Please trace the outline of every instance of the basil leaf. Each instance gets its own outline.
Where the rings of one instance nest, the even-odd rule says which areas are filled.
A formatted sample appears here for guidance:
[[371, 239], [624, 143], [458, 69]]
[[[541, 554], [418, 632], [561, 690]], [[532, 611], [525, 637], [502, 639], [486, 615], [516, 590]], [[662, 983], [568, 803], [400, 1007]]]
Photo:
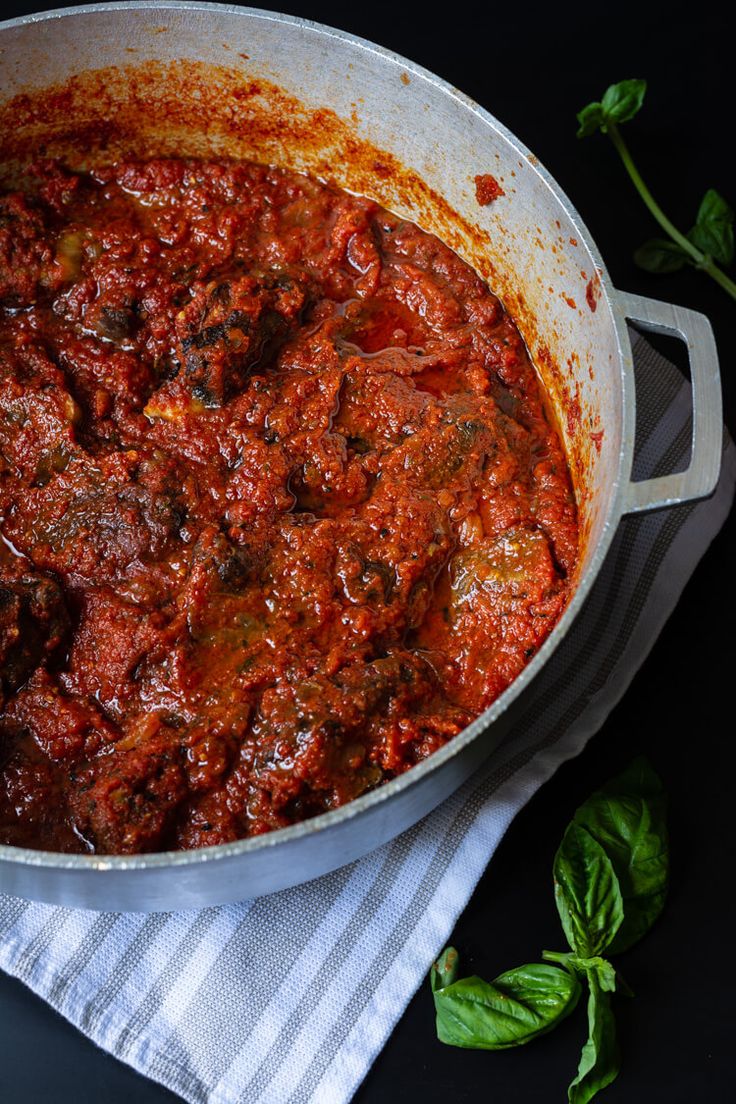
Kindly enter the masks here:
[[553, 1028], [573, 1010], [579, 999], [581, 988], [578, 979], [569, 971], [548, 964], [532, 964], [508, 971], [489, 983], [476, 976], [459, 980], [434, 992], [438, 1040], [446, 1044], [471, 1049], [500, 1050], [524, 1044]]
[[621, 123], [629, 120], [636, 115], [642, 106], [647, 86], [647, 81], [638, 79], [631, 79], [622, 81], [609, 87], [604, 94], [601, 105], [606, 122]]
[[576, 955], [587, 958], [598, 955], [608, 947], [622, 923], [624, 915], [622, 898], [617, 877], [612, 864], [603, 848], [583, 826], [574, 821], [568, 826], [554, 861], [555, 898], [565, 934]]
[[666, 239], [651, 239], [645, 243], [634, 252], [634, 260], [637, 266], [651, 273], [660, 274], [672, 273], [679, 270], [688, 263], [688, 256], [681, 247], [674, 242]]
[[447, 947], [432, 966], [430, 974], [430, 982], [433, 993], [439, 989], [451, 984], [456, 980], [459, 966], [459, 956], [457, 950], [452, 947]]
[[727, 265], [732, 262], [734, 255], [734, 212], [726, 200], [715, 189], [709, 189], [702, 200], [697, 216], [696, 224], [686, 237], [698, 248], [718, 262]]
[[616, 1038], [615, 1021], [611, 1005], [610, 995], [602, 986], [596, 969], [588, 974], [589, 987], [588, 1010], [588, 1038], [583, 1048], [576, 1078], [568, 1088], [568, 1097], [570, 1104], [586, 1104], [615, 1079], [620, 1069], [620, 1059]]
[[662, 910], [667, 892], [669, 858], [666, 819], [666, 801], [660, 779], [645, 759], [639, 757], [619, 776], [613, 779], [588, 799], [576, 812], [574, 822], [586, 830], [603, 849], [611, 862], [618, 881], [623, 902], [624, 920], [608, 947], [609, 954], [620, 953], [639, 940], [650, 928]]
[[576, 137], [581, 138], [589, 136], [596, 132], [605, 122], [602, 106], [599, 102], [595, 102], [588, 105], [577, 114], [577, 118], [580, 125]]

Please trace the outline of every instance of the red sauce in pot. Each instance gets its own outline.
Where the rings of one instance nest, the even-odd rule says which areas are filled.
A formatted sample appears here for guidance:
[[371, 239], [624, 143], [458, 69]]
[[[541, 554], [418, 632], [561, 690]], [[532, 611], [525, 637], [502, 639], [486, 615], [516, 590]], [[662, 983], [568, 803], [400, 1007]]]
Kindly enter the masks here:
[[476, 273], [437, 239], [376, 205], [298, 174], [252, 164], [167, 161], [117, 164], [92, 176], [72, 175], [51, 162], [36, 165], [23, 191], [0, 198], [0, 840], [55, 850], [122, 853], [203, 846], [269, 831], [342, 804], [414, 765], [451, 739], [511, 683], [548, 634], [566, 603], [577, 552], [577, 513], [563, 450], [520, 334]]

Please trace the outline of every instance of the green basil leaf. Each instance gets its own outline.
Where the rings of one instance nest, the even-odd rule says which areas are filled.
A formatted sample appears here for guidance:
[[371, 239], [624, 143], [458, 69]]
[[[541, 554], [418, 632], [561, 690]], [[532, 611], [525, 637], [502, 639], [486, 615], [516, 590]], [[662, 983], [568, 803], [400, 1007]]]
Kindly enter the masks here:
[[638, 79], [631, 79], [622, 81], [609, 87], [604, 94], [601, 105], [607, 122], [620, 123], [630, 120], [641, 108], [647, 88], [647, 81]]
[[447, 947], [432, 966], [430, 973], [430, 983], [433, 992], [453, 983], [457, 977], [459, 965], [459, 956], [457, 950], [452, 947]]
[[576, 137], [581, 138], [589, 136], [596, 132], [605, 122], [602, 106], [599, 102], [595, 102], [588, 105], [577, 114], [577, 118], [580, 125]]
[[667, 892], [669, 858], [666, 818], [666, 801], [660, 779], [645, 759], [639, 757], [621, 774], [592, 795], [576, 812], [574, 822], [586, 830], [603, 849], [611, 862], [618, 881], [623, 902], [624, 920], [608, 948], [609, 954], [619, 953], [640, 939], [650, 928], [662, 910]]
[[597, 970], [589, 972], [588, 1025], [588, 1038], [582, 1050], [577, 1076], [568, 1088], [568, 1097], [570, 1104], [586, 1104], [615, 1079], [620, 1069], [620, 1059], [616, 1038], [615, 1021], [612, 1010], [610, 994], [602, 988]]
[[598, 955], [608, 947], [622, 923], [624, 915], [622, 898], [617, 877], [612, 864], [603, 848], [583, 826], [573, 821], [568, 827], [554, 861], [555, 898], [565, 934], [570, 945], [577, 955], [587, 958]]
[[476, 976], [459, 980], [434, 992], [438, 1040], [449, 1045], [473, 1049], [500, 1050], [524, 1044], [553, 1028], [573, 1010], [578, 1001], [581, 990], [580, 983], [571, 972], [548, 964], [532, 964], [508, 971], [489, 983]]
[[696, 224], [688, 234], [688, 239], [702, 251], [721, 264], [728, 265], [732, 262], [734, 255], [734, 212], [726, 200], [715, 189], [709, 189], [702, 200], [697, 216]]
[[663, 274], [676, 272], [688, 263], [689, 257], [682, 248], [674, 242], [666, 239], [651, 239], [645, 243], [634, 252], [634, 260], [638, 267], [655, 274]]

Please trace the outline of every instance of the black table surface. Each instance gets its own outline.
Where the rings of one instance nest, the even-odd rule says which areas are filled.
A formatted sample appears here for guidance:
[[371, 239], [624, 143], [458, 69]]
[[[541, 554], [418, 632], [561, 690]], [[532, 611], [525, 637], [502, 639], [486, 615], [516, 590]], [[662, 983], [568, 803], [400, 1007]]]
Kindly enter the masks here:
[[[602, 1097], [611, 1103], [684, 1104], [699, 1100], [722, 1104], [736, 1100], [733, 1067], [736, 1009], [730, 960], [734, 922], [730, 889], [734, 865], [732, 680], [736, 666], [733, 629], [735, 524], [732, 516], [701, 562], [660, 638], [622, 701], [579, 758], [563, 766], [516, 818], [459, 921], [453, 939], [469, 971], [488, 977], [560, 944], [560, 931], [550, 889], [551, 862], [559, 839], [576, 805], [635, 754], [647, 753], [663, 778], [670, 797], [672, 883], [665, 914], [645, 940], [618, 961], [637, 998], [616, 1001], [624, 1064], [620, 1078]], [[720, 353], [727, 423], [736, 426], [735, 303], [707, 278], [691, 269], [668, 277], [652, 277], [634, 267], [631, 250], [657, 231], [605, 139], [576, 140], [575, 112], [614, 81], [637, 75], [650, 80], [645, 110], [626, 131], [646, 179], [677, 225], [688, 228], [704, 190], [713, 186], [736, 202], [731, 84], [734, 19], [691, 4], [591, 3], [497, 5], [460, 0], [444, 9], [413, 3], [283, 3], [273, 7], [355, 32], [412, 58], [463, 89], [497, 116], [531, 148], [572, 199], [599, 245], [615, 286], [703, 310], [713, 322]], [[564, 1101], [584, 1037], [584, 1015], [579, 1011], [553, 1033], [522, 1049], [494, 1054], [445, 1048], [435, 1040], [431, 999], [425, 986], [413, 999], [355, 1099], [361, 1104], [420, 1098], [425, 1104], [485, 1100], [508, 1104]], [[118, 1104], [150, 1104], [179, 1099], [102, 1052], [15, 980], [0, 974], [0, 1099], [6, 1104]], [[10, 2], [1, 9], [9, 17], [55, 5]]]

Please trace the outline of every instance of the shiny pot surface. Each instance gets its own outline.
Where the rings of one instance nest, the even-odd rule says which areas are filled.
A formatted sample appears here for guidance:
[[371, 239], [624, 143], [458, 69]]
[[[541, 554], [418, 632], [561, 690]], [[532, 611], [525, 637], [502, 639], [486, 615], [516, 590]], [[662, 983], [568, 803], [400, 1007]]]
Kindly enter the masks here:
[[[716, 484], [721, 454], [721, 413], [717, 358], [709, 322], [699, 313], [614, 291], [594, 243], [573, 207], [538, 162], [501, 124], [462, 93], [409, 61], [353, 36], [298, 19], [250, 9], [200, 3], [137, 2], [65, 9], [0, 24], [0, 180], [10, 181], [32, 150], [63, 158], [80, 169], [123, 155], [237, 156], [302, 169], [372, 198], [440, 236], [485, 276], [519, 325], [556, 410], [572, 470], [581, 521], [582, 545], [575, 592], [562, 618], [527, 668], [493, 705], [452, 742], [408, 773], [332, 812], [264, 836], [201, 850], [119, 857], [56, 854], [0, 845], [0, 891], [81, 908], [145, 911], [199, 907], [262, 895], [317, 877], [367, 853], [414, 824], [458, 788], [509, 732], [520, 696], [559, 644], [594, 583], [619, 520], [627, 512], [657, 508], [708, 495]], [[655, 331], [679, 334], [689, 347], [694, 399], [693, 453], [687, 472], [631, 483], [636, 398], [627, 318]], [[491, 172], [502, 184], [506, 195], [484, 208], [476, 201], [474, 176]]]

